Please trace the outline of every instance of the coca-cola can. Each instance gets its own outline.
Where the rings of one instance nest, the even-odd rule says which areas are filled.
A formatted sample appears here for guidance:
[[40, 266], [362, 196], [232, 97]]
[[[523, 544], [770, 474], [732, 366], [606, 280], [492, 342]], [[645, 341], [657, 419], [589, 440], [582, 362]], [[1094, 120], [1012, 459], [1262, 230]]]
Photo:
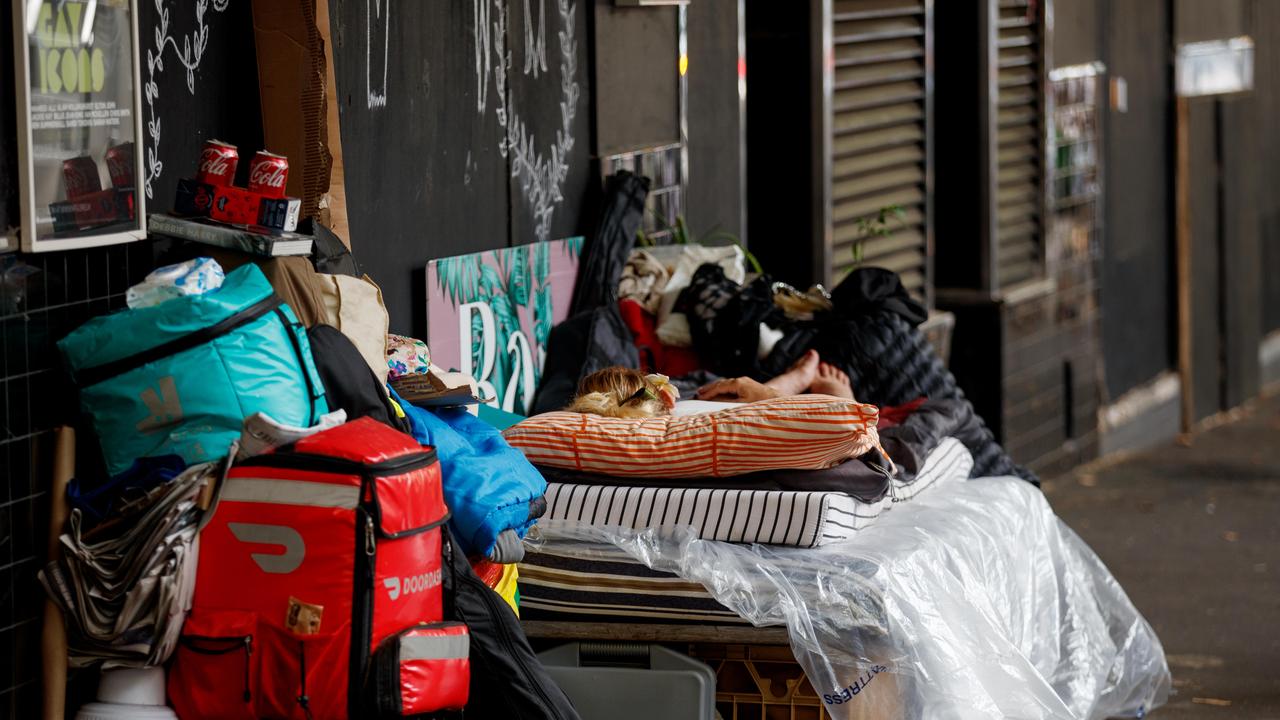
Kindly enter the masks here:
[[134, 188], [135, 184], [134, 142], [126, 142], [109, 148], [106, 152], [105, 157], [109, 175], [113, 188], [120, 189]]
[[256, 153], [251, 164], [248, 182], [248, 190], [270, 198], [281, 198], [285, 197], [288, 168], [288, 161], [286, 157], [262, 150]]
[[235, 146], [216, 139], [210, 139], [204, 143], [196, 180], [214, 186], [229, 186], [233, 184], [239, 158], [238, 152]]
[[63, 174], [67, 200], [75, 200], [86, 195], [102, 190], [98, 167], [92, 157], [86, 156], [80, 156], [63, 161]]

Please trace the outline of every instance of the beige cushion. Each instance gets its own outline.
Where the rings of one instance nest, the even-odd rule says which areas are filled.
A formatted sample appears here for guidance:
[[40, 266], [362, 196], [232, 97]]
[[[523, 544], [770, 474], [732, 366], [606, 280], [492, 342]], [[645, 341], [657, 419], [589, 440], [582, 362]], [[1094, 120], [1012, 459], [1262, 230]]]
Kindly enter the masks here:
[[344, 275], [318, 274], [320, 295], [323, 303], [326, 323], [335, 327], [351, 340], [380, 381], [385, 385], [389, 371], [386, 355], [386, 340], [389, 324], [389, 317], [384, 305], [380, 289], [367, 275], [361, 278]]

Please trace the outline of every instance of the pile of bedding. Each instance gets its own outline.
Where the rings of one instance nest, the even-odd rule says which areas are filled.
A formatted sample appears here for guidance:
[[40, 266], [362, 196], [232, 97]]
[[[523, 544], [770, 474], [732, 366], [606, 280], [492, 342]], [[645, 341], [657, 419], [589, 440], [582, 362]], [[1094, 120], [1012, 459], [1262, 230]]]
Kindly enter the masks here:
[[[1023, 718], [1030, 720], [1098, 720], [1109, 717], [1142, 717], [1168, 699], [1172, 682], [1159, 639], [1097, 556], [1056, 517], [1042, 494], [1028, 484], [1008, 476], [940, 484], [890, 512], [846, 542], [809, 549], [700, 540], [690, 527], [668, 527], [634, 530], [561, 520], [543, 522], [540, 552], [530, 556], [535, 600], [524, 600], [526, 618], [566, 617], [573, 610], [584, 620], [626, 616], [628, 622], [686, 620], [718, 623], [735, 616], [755, 626], [786, 625], [794, 655], [832, 717]], [[889, 714], [870, 711], [887, 704], [895, 709]]]
[[532, 407], [537, 414], [567, 406], [580, 379], [597, 370], [615, 365], [665, 374], [684, 392], [720, 377], [748, 376], [763, 382], [782, 373], [810, 349], [849, 376], [857, 398], [879, 406], [899, 406], [921, 397], [952, 402], [961, 414], [953, 435], [968, 448], [974, 460], [973, 476], [1014, 475], [1038, 485], [1037, 476], [1014, 462], [1002, 448], [918, 327], [928, 316], [926, 309], [905, 290], [897, 274], [884, 268], [860, 268], [848, 274], [831, 293], [817, 285], [803, 293], [766, 274], [747, 276], [743, 253], [737, 246], [707, 247], [691, 244], [633, 248], [634, 236], [617, 233], [589, 245], [587, 251], [609, 259], [578, 275], [573, 315], [550, 332], [544, 374]]
[[[527, 454], [548, 481], [546, 519], [633, 530], [678, 526], [692, 528], [697, 539], [815, 549], [849, 540], [896, 507], [938, 487], [968, 479], [974, 460], [965, 446], [948, 433], [963, 419], [952, 403], [917, 402], [898, 424], [876, 432], [877, 409], [827, 396], [798, 396], [695, 415], [637, 421], [564, 413], [537, 416], [508, 430], [507, 440]], [[618, 552], [575, 558], [545, 547], [526, 554], [520, 568], [521, 609], [526, 619], [622, 620], [659, 622], [734, 623], [743, 621], [697, 586], [668, 573], [651, 570]], [[705, 456], [689, 445], [700, 429], [715, 428]], [[841, 408], [854, 414], [835, 423], [825, 418]], [[789, 450], [784, 456], [769, 450], [770, 437]], [[832, 437], [797, 439], [821, 427]], [[714, 458], [716, 473], [707, 473], [703, 458]], [[752, 472], [726, 472], [725, 468], [752, 468]]]

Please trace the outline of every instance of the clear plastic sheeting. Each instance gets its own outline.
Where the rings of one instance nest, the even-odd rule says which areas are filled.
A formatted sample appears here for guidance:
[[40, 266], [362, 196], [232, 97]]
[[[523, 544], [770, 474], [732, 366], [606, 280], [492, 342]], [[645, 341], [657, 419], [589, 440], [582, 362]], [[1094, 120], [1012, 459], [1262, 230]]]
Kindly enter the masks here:
[[699, 582], [720, 602], [757, 626], [786, 625], [795, 656], [834, 718], [940, 718], [1097, 719], [1116, 716], [1139, 717], [1168, 698], [1171, 681], [1162, 646], [1153, 631], [1091, 548], [1058, 519], [1039, 490], [1015, 478], [984, 478], [945, 486], [898, 506], [852, 540], [815, 549], [749, 546], [699, 540], [688, 526], [631, 530], [552, 520], [541, 524], [539, 544], [588, 559], [605, 544], [619, 547], [649, 567]]

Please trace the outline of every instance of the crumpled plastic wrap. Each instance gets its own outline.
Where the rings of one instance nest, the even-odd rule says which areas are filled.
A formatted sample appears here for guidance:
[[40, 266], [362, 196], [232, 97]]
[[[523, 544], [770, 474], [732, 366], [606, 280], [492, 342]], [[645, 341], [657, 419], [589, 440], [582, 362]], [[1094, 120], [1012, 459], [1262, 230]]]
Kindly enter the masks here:
[[786, 625], [794, 654], [833, 718], [893, 717], [938, 719], [1001, 718], [1075, 720], [1141, 716], [1166, 700], [1172, 683], [1160, 641], [1098, 557], [1052, 510], [1039, 490], [1015, 478], [985, 478], [943, 486], [896, 507], [850, 541], [814, 549], [750, 546], [699, 540], [689, 526], [638, 530], [545, 520], [534, 543], [588, 558], [604, 544], [618, 547], [650, 567], [699, 582], [720, 602], [757, 626]]

